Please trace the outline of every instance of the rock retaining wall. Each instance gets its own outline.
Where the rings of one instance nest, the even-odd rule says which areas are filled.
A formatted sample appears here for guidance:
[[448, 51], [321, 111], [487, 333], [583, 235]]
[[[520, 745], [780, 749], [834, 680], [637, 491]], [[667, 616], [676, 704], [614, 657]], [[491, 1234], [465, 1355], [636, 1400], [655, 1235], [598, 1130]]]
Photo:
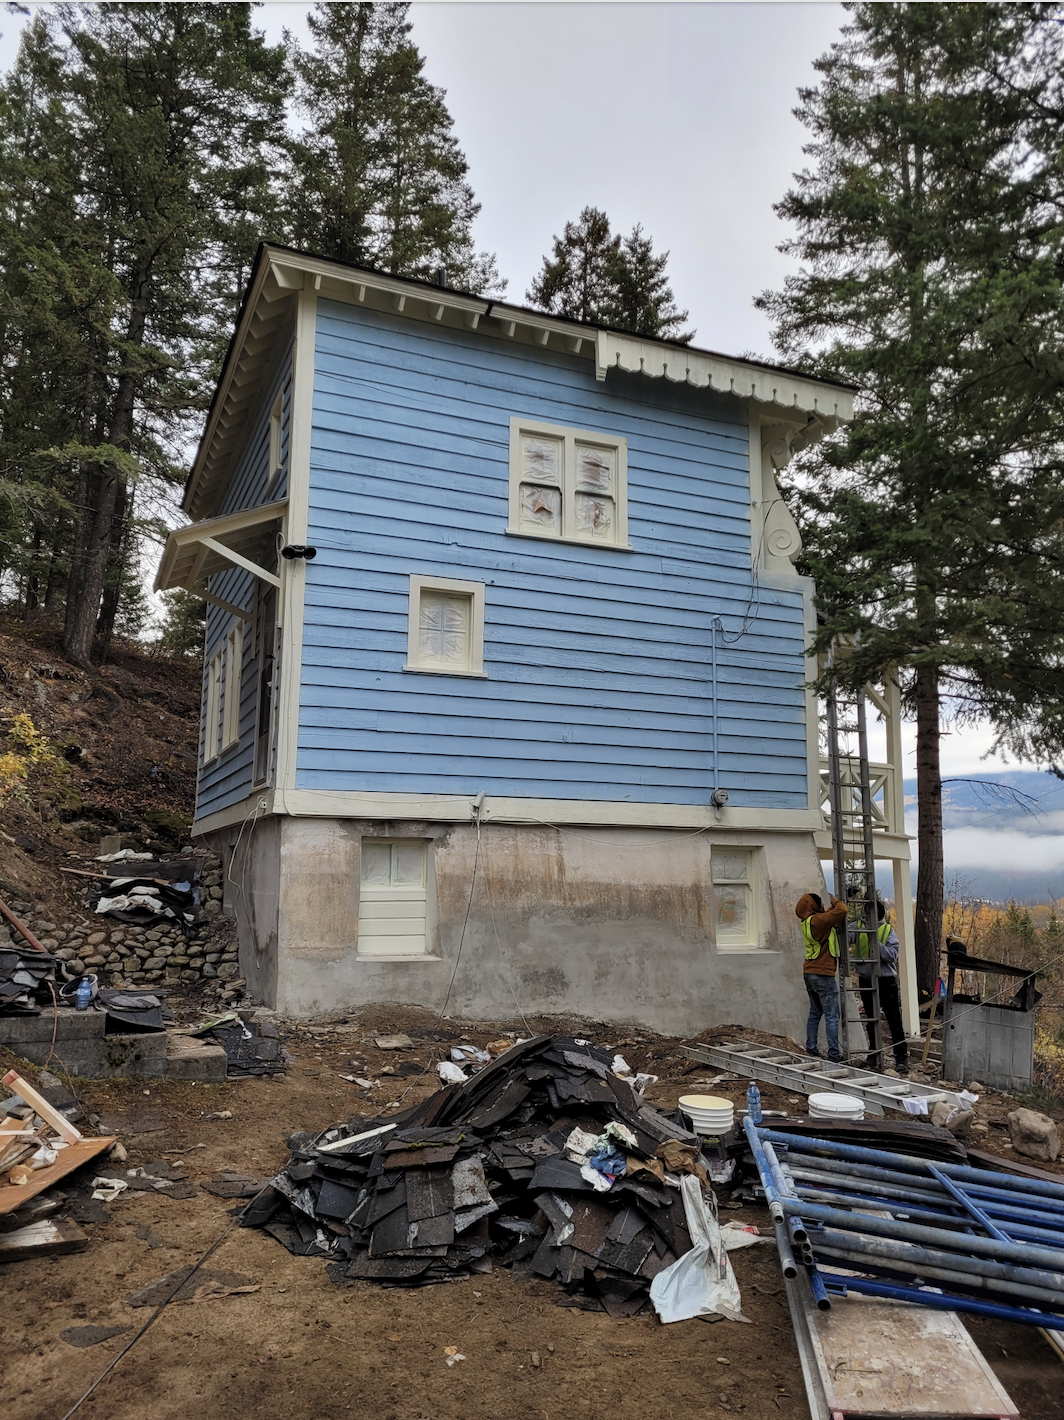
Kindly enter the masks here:
[[[208, 920], [189, 929], [188, 939], [173, 918], [160, 918], [157, 924], [134, 926], [83, 910], [61, 925], [36, 915], [32, 902], [10, 902], [11, 909], [57, 959], [64, 982], [92, 972], [103, 986], [129, 985], [192, 989], [203, 987], [206, 994], [234, 998], [243, 995], [245, 983], [240, 974], [234, 922], [222, 912], [222, 872], [220, 859], [213, 855], [202, 855], [201, 895]], [[11, 936], [0, 925], [0, 944]]]

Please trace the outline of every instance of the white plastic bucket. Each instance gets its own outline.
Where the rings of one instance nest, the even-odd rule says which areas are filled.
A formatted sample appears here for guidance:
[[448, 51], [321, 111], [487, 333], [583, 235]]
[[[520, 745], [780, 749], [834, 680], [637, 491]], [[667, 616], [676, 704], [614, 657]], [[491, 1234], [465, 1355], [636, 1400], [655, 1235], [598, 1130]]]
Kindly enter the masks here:
[[809, 1117], [823, 1119], [860, 1120], [864, 1118], [864, 1102], [860, 1098], [833, 1092], [823, 1092], [809, 1096]]
[[694, 1132], [704, 1135], [716, 1135], [728, 1132], [734, 1126], [734, 1103], [724, 1098], [705, 1095], [692, 1095], [679, 1098], [679, 1108], [690, 1121]]

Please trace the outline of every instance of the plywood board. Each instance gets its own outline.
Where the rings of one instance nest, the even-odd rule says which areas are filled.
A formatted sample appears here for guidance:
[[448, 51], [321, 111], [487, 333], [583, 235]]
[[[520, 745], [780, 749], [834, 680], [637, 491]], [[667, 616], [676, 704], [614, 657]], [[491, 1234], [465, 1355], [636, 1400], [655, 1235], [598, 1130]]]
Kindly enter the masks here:
[[55, 1164], [34, 1171], [25, 1185], [4, 1184], [0, 1189], [0, 1214], [10, 1213], [36, 1194], [53, 1185], [85, 1163], [109, 1149], [116, 1141], [114, 1135], [94, 1138], [82, 1138], [60, 1150]]
[[88, 1246], [88, 1237], [71, 1219], [61, 1219], [57, 1221], [47, 1220], [35, 1222], [15, 1231], [0, 1235], [0, 1262], [21, 1260], [37, 1256], [48, 1256], [81, 1251]]
[[833, 1417], [851, 1416], [904, 1417], [908, 1420], [941, 1420], [954, 1417], [1018, 1417], [1019, 1412], [970, 1337], [956, 1313], [854, 1296], [832, 1301], [830, 1312], [814, 1312], [811, 1341], [822, 1379], [827, 1407]]

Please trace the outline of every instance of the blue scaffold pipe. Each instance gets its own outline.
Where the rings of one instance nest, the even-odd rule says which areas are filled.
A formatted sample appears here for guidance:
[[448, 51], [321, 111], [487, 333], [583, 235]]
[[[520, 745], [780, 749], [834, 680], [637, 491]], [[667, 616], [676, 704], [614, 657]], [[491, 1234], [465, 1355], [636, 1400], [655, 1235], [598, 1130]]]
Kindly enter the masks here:
[[999, 1228], [975, 1202], [966, 1196], [965, 1192], [932, 1163], [930, 1167], [932, 1173], [955, 1199], [985, 1231], [1001, 1242], [1011, 1243], [1014, 1239]]
[[804, 1222], [813, 1221], [852, 1232], [856, 1232], [891, 1241], [897, 1244], [923, 1244], [930, 1247], [994, 1261], [999, 1265], [1012, 1265], [1024, 1269], [1041, 1269], [1048, 1280], [1042, 1284], [1064, 1289], [1064, 1250], [1029, 1244], [1009, 1243], [971, 1233], [910, 1223], [894, 1218], [885, 1219], [787, 1197], [780, 1200], [784, 1213], [801, 1216]]
[[814, 1253], [818, 1256], [826, 1250], [851, 1256], [864, 1256], [882, 1259], [884, 1263], [914, 1275], [932, 1267], [978, 1279], [973, 1285], [992, 1287], [1007, 1282], [1010, 1286], [1035, 1289], [1042, 1295], [1039, 1299], [1064, 1307], [1064, 1288], [1060, 1274], [1024, 1268], [983, 1257], [978, 1258], [955, 1252], [945, 1252], [911, 1243], [852, 1231], [852, 1222], [848, 1231], [826, 1228], [816, 1233], [814, 1239]]
[[796, 1278], [798, 1274], [798, 1269], [784, 1223], [774, 1219], [773, 1223], [782, 1271], [785, 1277], [791, 1279]]
[[[1016, 1206], [1018, 1200], [1023, 1199], [1027, 1215], [1034, 1211], [1048, 1220], [1053, 1219], [1057, 1226], [1064, 1226], [1064, 1203], [1059, 1204], [1041, 1197], [1025, 1196], [1022, 1190], [1001, 1188], [984, 1183], [964, 1183], [965, 1191], [978, 1199], [1007, 1206]], [[996, 1175], [989, 1174], [990, 1179]]]
[[[877, 1166], [891, 1170], [895, 1180], [906, 1171], [928, 1177], [930, 1167], [926, 1162], [907, 1155], [896, 1154], [821, 1138], [787, 1133], [774, 1129], [762, 1127], [759, 1132], [762, 1139], [785, 1146], [797, 1153], [813, 1153]], [[1015, 1186], [1014, 1193], [1023, 1193], [1064, 1203], [1064, 1186], [1025, 1177], [1009, 1178]], [[940, 1169], [959, 1182], [985, 1183], [988, 1172], [956, 1164], [937, 1164]]]
[[985, 1276], [980, 1274], [920, 1262], [916, 1265], [885, 1258], [864, 1247], [854, 1248], [844, 1241], [837, 1244], [827, 1239], [817, 1249], [817, 1265], [830, 1265], [852, 1269], [862, 1275], [872, 1275], [900, 1285], [945, 1285], [948, 1290], [1018, 1306], [1045, 1307], [1054, 1312], [1064, 1310], [1064, 1296], [1059, 1291]]
[[903, 1301], [937, 1310], [966, 1312], [987, 1317], [1033, 1325], [1048, 1329], [1064, 1331], [1064, 1316], [966, 1297], [946, 1294], [866, 1279], [821, 1272], [820, 1276], [830, 1290], [841, 1292], [844, 1296], [847, 1291]]
[[[763, 1147], [765, 1159], [770, 1171], [773, 1183], [781, 1199], [785, 1197], [797, 1198], [793, 1183], [784, 1173], [779, 1160], [771, 1143], [765, 1143]], [[792, 1246], [798, 1248], [807, 1264], [811, 1259], [811, 1251], [806, 1227], [800, 1216], [788, 1215], [785, 1221]]]
[[778, 1190], [773, 1180], [772, 1171], [766, 1157], [763, 1145], [757, 1128], [747, 1115], [743, 1121], [743, 1126], [748, 1138], [769, 1210], [774, 1222], [783, 1223], [785, 1216]]
[[[956, 1214], [933, 1210], [919, 1204], [910, 1204], [895, 1198], [880, 1197], [873, 1193], [846, 1193], [834, 1188], [830, 1190], [806, 1183], [796, 1182], [797, 1192], [800, 1200], [850, 1208], [876, 1208], [890, 1212], [896, 1216], [903, 1215], [909, 1221], [933, 1225], [964, 1224], [970, 1220]], [[1009, 1220], [1000, 1220], [1008, 1230], [1008, 1240], [1026, 1240], [1064, 1247], [1064, 1234], [1041, 1227], [1032, 1227]], [[992, 1236], [999, 1236], [992, 1227], [987, 1227]], [[991, 1219], [997, 1215], [990, 1213]]]
[[831, 1304], [827, 1290], [816, 1266], [807, 1269], [806, 1276], [817, 1308], [822, 1311], [830, 1310]]

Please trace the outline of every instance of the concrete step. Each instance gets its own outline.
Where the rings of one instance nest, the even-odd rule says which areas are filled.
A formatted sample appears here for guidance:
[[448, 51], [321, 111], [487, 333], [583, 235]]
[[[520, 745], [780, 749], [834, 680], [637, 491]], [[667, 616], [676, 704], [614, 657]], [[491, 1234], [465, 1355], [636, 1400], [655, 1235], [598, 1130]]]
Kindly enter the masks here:
[[211, 1082], [224, 1081], [227, 1077], [227, 1057], [224, 1048], [220, 1045], [174, 1031], [168, 1033], [164, 1073], [167, 1078], [199, 1082]]

